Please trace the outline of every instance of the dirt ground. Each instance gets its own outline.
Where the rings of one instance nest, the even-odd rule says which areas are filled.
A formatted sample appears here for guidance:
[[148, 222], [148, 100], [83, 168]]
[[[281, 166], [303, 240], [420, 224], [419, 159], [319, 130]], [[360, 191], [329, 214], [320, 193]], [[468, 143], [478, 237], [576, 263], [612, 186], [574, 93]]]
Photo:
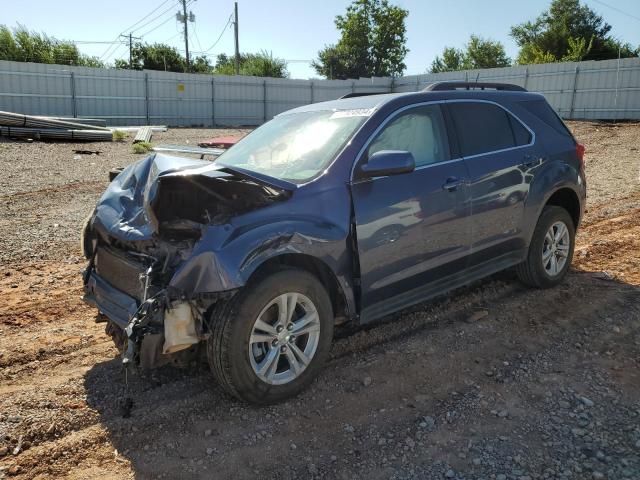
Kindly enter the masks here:
[[[247, 406], [220, 393], [204, 366], [189, 372], [165, 368], [159, 372], [160, 384], [152, 386], [133, 378], [130, 383], [135, 402], [131, 418], [123, 418], [117, 405], [124, 385], [116, 349], [104, 333], [104, 325], [94, 323], [95, 311], [80, 301], [82, 260], [78, 243], [79, 228], [107, 184], [107, 171], [140, 158], [132, 153], [130, 143], [76, 145], [0, 141], [0, 423], [0, 477], [93, 479], [150, 478], [354, 478], [564, 479], [640, 479], [640, 124], [571, 123], [570, 127], [585, 145], [589, 193], [588, 211], [579, 235], [573, 268], [564, 284], [546, 292], [524, 288], [508, 271], [403, 313], [365, 330], [336, 336], [329, 363], [308, 391], [287, 403], [261, 408]], [[230, 131], [173, 129], [152, 139], [159, 143], [187, 143]], [[100, 155], [75, 155], [76, 148], [101, 151]]]

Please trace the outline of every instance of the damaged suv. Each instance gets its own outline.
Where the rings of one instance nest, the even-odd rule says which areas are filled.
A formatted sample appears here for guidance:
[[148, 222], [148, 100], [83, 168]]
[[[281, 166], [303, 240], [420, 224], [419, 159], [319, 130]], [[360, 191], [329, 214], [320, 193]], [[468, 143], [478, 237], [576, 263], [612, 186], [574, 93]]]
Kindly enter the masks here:
[[89, 263], [84, 273], [85, 300], [97, 307], [117, 345], [122, 349], [124, 362], [147, 369], [166, 363], [187, 363], [205, 349], [214, 378], [228, 392], [251, 403], [269, 403], [293, 396], [311, 382], [328, 356], [335, 324], [364, 324], [509, 267], [514, 267], [522, 281], [537, 288], [551, 287], [562, 281], [570, 264], [586, 194], [582, 148], [543, 98], [511, 84], [434, 83], [423, 92], [358, 96], [304, 106], [279, 115], [250, 134], [212, 162], [155, 154], [126, 168], [111, 182], [85, 227], [82, 242]]

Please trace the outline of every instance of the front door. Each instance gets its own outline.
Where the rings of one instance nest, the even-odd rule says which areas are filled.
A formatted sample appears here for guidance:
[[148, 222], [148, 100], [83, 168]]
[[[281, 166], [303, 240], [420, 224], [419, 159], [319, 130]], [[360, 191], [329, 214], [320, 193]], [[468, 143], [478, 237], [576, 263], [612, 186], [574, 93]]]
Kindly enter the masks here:
[[354, 208], [361, 279], [361, 322], [366, 322], [420, 301], [425, 288], [443, 277], [464, 269], [470, 244], [469, 205], [466, 183], [467, 171], [463, 159], [451, 160], [446, 129], [440, 104], [412, 107], [392, 115], [373, 138], [358, 165], [365, 163], [369, 155], [381, 150], [402, 150], [412, 152], [417, 168], [410, 173], [367, 179], [358, 179], [357, 171], [351, 188]]

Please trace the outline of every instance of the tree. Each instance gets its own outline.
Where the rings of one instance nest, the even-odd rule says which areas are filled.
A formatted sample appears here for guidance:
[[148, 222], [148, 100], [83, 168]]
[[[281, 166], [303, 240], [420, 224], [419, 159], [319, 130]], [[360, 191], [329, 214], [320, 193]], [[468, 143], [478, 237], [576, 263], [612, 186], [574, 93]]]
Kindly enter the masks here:
[[610, 36], [611, 26], [599, 15], [585, 5], [581, 5], [579, 0], [553, 0], [549, 8], [533, 21], [530, 21], [511, 27], [511, 35], [521, 49], [517, 59], [518, 64], [541, 63], [557, 61], [599, 60], [617, 58], [619, 53], [622, 58], [638, 56], [640, 49], [634, 49], [627, 43], [623, 43]]
[[472, 34], [469, 41], [465, 46], [465, 50], [461, 50], [451, 47], [445, 47], [441, 57], [438, 55], [431, 65], [430, 72], [435, 73], [471, 69], [505, 67], [511, 65], [511, 60], [507, 57], [503, 45], [499, 42], [483, 38]]
[[[287, 68], [287, 62], [283, 59], [278, 58], [273, 56], [272, 52], [262, 51], [256, 54], [249, 53], [240, 55], [240, 75], [282, 78], [287, 78], [289, 75]], [[217, 55], [216, 63], [213, 69], [213, 73], [224, 75], [235, 75], [235, 57], [224, 54]]]
[[74, 42], [58, 40], [43, 33], [33, 32], [21, 25], [12, 30], [2, 24], [0, 28], [0, 60], [54, 64], [74, 65], [79, 66], [102, 67], [106, 66], [97, 58], [81, 54]]
[[335, 24], [342, 34], [337, 44], [325, 46], [318, 54], [318, 59], [311, 63], [317, 73], [331, 79], [341, 79], [376, 76], [400, 76], [406, 67], [404, 60], [407, 53], [405, 20], [408, 14], [407, 10], [389, 4], [388, 0], [353, 0], [345, 14], [336, 16]]
[[149, 70], [162, 70], [176, 72], [184, 72], [186, 68], [186, 59], [179, 53], [177, 49], [166, 44], [158, 43], [149, 45], [149, 44], [138, 42], [132, 46], [132, 52], [131, 65], [126, 60], [116, 60], [115, 64], [117, 68], [140, 70], [146, 69]]

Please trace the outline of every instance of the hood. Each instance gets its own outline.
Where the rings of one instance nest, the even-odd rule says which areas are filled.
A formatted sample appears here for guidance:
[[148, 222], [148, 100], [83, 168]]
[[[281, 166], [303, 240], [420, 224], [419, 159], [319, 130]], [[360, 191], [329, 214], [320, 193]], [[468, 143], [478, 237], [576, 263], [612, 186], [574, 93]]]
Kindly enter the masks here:
[[153, 154], [145, 159], [128, 166], [111, 182], [96, 206], [92, 227], [109, 237], [128, 242], [145, 241], [166, 232], [168, 236], [175, 236], [180, 231], [195, 231], [208, 224], [222, 223], [230, 217], [265, 205], [285, 195], [288, 191], [281, 181], [270, 181], [245, 171], [232, 171], [227, 167], [206, 161], [158, 154]]

